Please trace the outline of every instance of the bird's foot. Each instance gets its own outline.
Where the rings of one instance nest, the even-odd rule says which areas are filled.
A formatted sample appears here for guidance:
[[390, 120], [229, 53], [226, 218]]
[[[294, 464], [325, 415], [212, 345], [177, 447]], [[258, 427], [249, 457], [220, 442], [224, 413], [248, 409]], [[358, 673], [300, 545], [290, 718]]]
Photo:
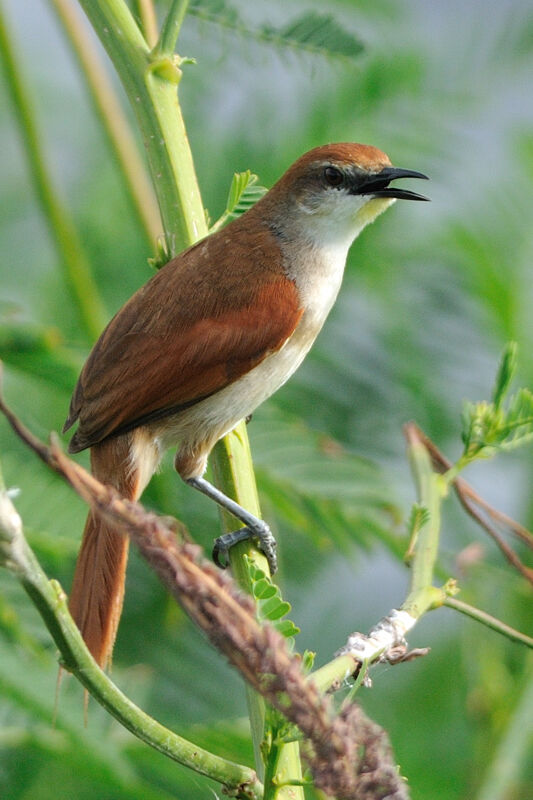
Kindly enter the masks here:
[[223, 569], [226, 569], [229, 564], [229, 552], [232, 547], [240, 542], [254, 539], [258, 540], [259, 548], [266, 558], [269, 565], [271, 574], [275, 573], [277, 569], [277, 557], [276, 553], [277, 543], [268, 525], [261, 520], [257, 520], [257, 525], [248, 525], [232, 532], [224, 534], [215, 539], [212, 553], [214, 562]]

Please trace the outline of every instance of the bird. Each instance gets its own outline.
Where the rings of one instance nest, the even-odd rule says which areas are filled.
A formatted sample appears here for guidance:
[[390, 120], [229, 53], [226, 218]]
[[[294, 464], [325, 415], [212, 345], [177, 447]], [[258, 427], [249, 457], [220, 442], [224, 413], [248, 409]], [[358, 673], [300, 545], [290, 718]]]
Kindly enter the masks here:
[[[390, 184], [400, 178], [428, 179], [420, 172], [394, 167], [386, 154], [374, 146], [352, 143], [320, 145], [301, 156], [257, 203], [231, 223], [172, 258], [135, 293], [109, 322], [89, 355], [74, 390], [64, 431], [79, 423], [68, 447], [71, 454], [89, 448], [92, 474], [130, 500], [138, 500], [168, 448], [176, 447], [175, 469], [184, 481], [233, 514], [245, 526], [214, 541], [214, 560], [224, 567], [229, 548], [245, 538], [254, 538], [267, 557], [273, 571], [276, 566], [276, 543], [268, 526], [204, 479], [208, 456], [214, 445], [287, 381], [301, 363], [321, 329], [339, 291], [350, 245], [364, 228], [398, 199], [425, 201], [426, 196]], [[85, 525], [69, 601], [70, 610], [93, 657], [102, 668], [109, 666], [123, 604], [129, 538], [92, 510]]]

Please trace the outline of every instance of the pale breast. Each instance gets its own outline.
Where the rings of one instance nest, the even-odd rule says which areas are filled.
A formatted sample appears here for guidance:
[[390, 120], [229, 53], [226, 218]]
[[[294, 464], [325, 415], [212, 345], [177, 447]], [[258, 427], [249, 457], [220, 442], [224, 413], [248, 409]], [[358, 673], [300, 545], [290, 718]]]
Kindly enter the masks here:
[[321, 329], [338, 293], [341, 283], [346, 255], [345, 251], [319, 262], [316, 253], [309, 254], [311, 263], [299, 265], [298, 273], [290, 276], [296, 282], [305, 310], [299, 323], [294, 332], [279, 350], [266, 357], [261, 363], [245, 375], [212, 396], [181, 412], [172, 418], [167, 418], [164, 425], [159, 422], [150, 423], [151, 432], [159, 441], [162, 449], [180, 444], [180, 451], [201, 452], [204, 465], [210, 451], [216, 442], [235, 427], [239, 421], [251, 414], [257, 407], [281, 387], [298, 368], [311, 347]]

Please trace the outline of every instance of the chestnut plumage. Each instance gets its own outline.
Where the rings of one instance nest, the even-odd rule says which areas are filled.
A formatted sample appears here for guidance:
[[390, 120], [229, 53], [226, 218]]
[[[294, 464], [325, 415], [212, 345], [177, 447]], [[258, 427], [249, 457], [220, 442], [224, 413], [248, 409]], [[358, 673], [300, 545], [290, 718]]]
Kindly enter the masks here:
[[[346, 143], [318, 147], [301, 157], [252, 209], [223, 229], [178, 255], [139, 289], [110, 322], [95, 345], [83, 369], [73, 395], [64, 430], [79, 422], [69, 448], [74, 454], [90, 446], [93, 474], [131, 499], [139, 498], [167, 447], [177, 446], [176, 468], [183, 479], [231, 511], [247, 527], [218, 543], [219, 557], [235, 540], [254, 535], [275, 568], [275, 544], [267, 525], [218, 491], [202, 477], [211, 448], [290, 377], [307, 353], [322, 326], [340, 288], [348, 248], [364, 226], [393, 203], [395, 198], [422, 200], [423, 196], [388, 185], [398, 178], [426, 178], [420, 173], [394, 168], [385, 154], [373, 147]], [[75, 573], [70, 608], [92, 653], [103, 667], [109, 662], [121, 612], [128, 541], [110, 525], [89, 514]]]

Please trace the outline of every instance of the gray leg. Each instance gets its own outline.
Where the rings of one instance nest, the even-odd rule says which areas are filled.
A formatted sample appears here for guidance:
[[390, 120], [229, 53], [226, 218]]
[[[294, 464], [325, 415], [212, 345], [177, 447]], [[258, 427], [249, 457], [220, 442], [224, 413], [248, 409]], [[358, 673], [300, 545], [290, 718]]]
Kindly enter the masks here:
[[252, 538], [258, 538], [261, 551], [266, 555], [272, 574], [277, 570], [276, 542], [267, 523], [253, 515], [206, 480], [200, 477], [188, 479], [187, 484], [203, 493], [244, 523], [246, 527], [218, 537], [214, 542], [213, 557], [216, 563], [223, 568], [228, 565], [222, 560], [227, 558], [229, 549], [237, 543]]

